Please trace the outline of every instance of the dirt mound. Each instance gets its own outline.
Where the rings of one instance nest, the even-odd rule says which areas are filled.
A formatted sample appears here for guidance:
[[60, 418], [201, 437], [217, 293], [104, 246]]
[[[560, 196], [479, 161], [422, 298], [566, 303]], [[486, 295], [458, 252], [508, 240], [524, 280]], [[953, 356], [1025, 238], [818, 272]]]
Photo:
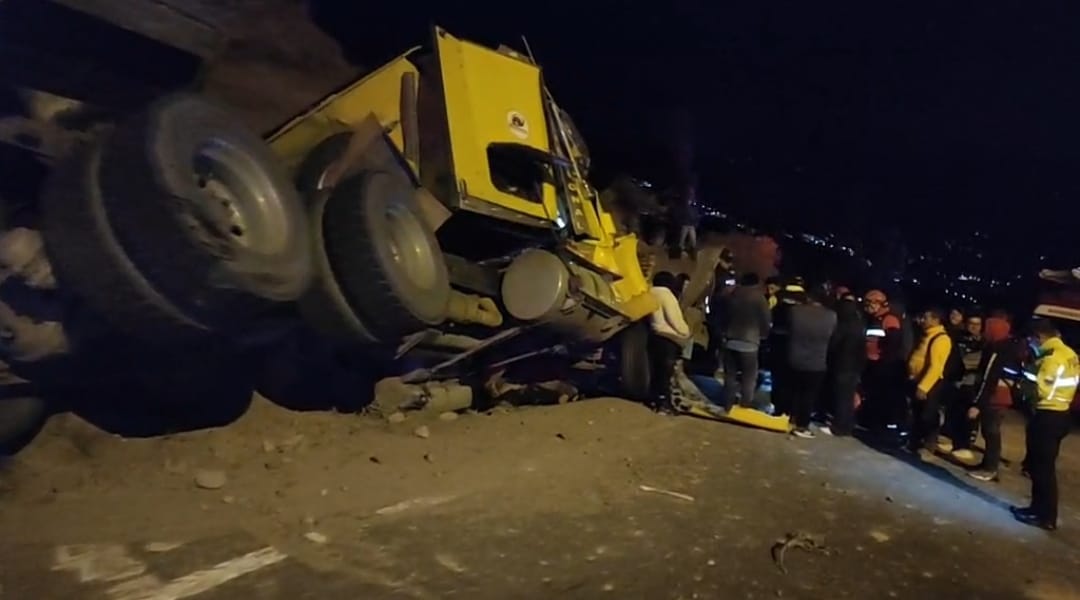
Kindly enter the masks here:
[[260, 132], [267, 132], [313, 104], [326, 95], [357, 77], [359, 69], [347, 62], [338, 43], [311, 22], [303, 3], [292, 0], [204, 0], [184, 4], [181, 9], [211, 23], [222, 32], [225, 39], [222, 52], [207, 65], [203, 80], [204, 90], [209, 96], [235, 108], [242, 116], [247, 125]]

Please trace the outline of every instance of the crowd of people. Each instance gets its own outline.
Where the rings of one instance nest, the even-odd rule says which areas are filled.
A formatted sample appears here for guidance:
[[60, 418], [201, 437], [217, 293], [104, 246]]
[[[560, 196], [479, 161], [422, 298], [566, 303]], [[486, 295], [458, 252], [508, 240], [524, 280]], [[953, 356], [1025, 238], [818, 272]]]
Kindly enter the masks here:
[[[1019, 407], [1029, 416], [1023, 473], [1032, 480], [1032, 505], [1013, 510], [1018, 520], [1047, 529], [1057, 528], [1056, 462], [1061, 442], [1071, 427], [1070, 409], [1080, 376], [1077, 354], [1066, 345], [1052, 321], [1036, 319], [1023, 336], [1014, 336], [1011, 317], [1003, 311], [951, 310], [932, 307], [913, 315], [880, 290], [870, 290], [860, 297], [845, 287], [808, 286], [800, 279], [762, 281], [756, 274], [747, 273], [733, 285], [721, 285], [711, 298], [708, 320], [711, 353], [722, 372], [723, 398], [717, 410], [722, 413], [737, 405], [789, 416], [792, 435], [809, 439], [820, 433], [844, 437], [860, 432], [877, 443], [891, 444], [925, 460], [929, 453], [943, 454], [968, 467], [969, 476], [985, 482], [998, 481], [1001, 461], [1001, 427], [1007, 411]], [[692, 342], [677, 299], [685, 282], [666, 272], [654, 276], [654, 291], [662, 306], [652, 318], [657, 343], [652, 346], [655, 407], [663, 410], [673, 370]], [[761, 406], [762, 382], [771, 380], [770, 408]], [[972, 447], [980, 435], [985, 448], [979, 461]]]

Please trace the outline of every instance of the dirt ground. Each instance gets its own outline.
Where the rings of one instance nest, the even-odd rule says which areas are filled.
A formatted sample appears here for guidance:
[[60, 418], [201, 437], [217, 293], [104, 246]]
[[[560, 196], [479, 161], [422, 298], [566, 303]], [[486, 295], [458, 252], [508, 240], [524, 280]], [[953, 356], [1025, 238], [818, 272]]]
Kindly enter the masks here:
[[[663, 417], [623, 400], [597, 399], [564, 406], [500, 410], [448, 419], [413, 415], [398, 424], [356, 415], [289, 411], [256, 396], [243, 417], [221, 428], [132, 440], [106, 433], [71, 415], [56, 417], [34, 443], [4, 467], [0, 479], [0, 598], [142, 599], [190, 598], [719, 598], [1080, 598], [1080, 444], [1069, 438], [1062, 457], [1063, 527], [1053, 535], [1012, 522], [1006, 506], [1024, 502], [1027, 482], [1012, 468], [999, 484], [978, 484], [946, 462], [919, 463], [873, 450], [856, 440], [824, 437], [806, 440], [686, 417]], [[800, 531], [818, 536], [825, 550], [789, 549], [784, 574], [769, 553], [777, 539]], [[1018, 462], [1022, 432], [1014, 422], [1008, 430], [1006, 457]]]

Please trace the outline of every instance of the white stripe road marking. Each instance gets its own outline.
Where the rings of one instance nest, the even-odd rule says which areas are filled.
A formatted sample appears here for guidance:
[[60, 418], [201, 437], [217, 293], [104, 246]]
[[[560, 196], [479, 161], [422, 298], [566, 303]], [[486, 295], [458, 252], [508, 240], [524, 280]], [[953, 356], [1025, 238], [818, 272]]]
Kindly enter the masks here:
[[386, 506], [376, 510], [374, 514], [380, 516], [386, 516], [400, 513], [415, 508], [420, 508], [433, 507], [455, 500], [457, 496], [449, 495], [444, 496], [437, 496], [419, 497], [402, 501], [392, 505]]
[[97, 581], [116, 581], [136, 577], [146, 572], [146, 565], [128, 555], [125, 546], [117, 544], [78, 544], [60, 546], [55, 549], [53, 571], [73, 571], [81, 584]]
[[171, 551], [180, 547], [184, 544], [180, 543], [168, 542], [150, 542], [143, 547], [145, 551], [153, 553], [162, 553]]
[[112, 600], [177, 600], [204, 593], [232, 580], [285, 560], [288, 556], [271, 547], [267, 547], [218, 564], [208, 569], [197, 571], [161, 585], [156, 578], [147, 577], [115, 586], [107, 592]]

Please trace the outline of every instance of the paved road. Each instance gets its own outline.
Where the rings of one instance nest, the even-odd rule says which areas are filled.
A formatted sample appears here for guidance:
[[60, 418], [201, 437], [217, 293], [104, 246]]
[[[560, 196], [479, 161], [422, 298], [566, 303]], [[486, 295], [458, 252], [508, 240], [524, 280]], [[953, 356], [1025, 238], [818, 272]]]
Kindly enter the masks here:
[[[188, 506], [185, 515], [163, 514], [146, 523], [144, 533], [125, 526], [73, 527], [79, 519], [100, 519], [124, 510], [123, 504], [52, 527], [41, 542], [20, 523], [47, 515], [59, 524], [80, 500], [77, 494], [42, 507], [21, 507], [23, 520], [0, 517], [0, 600], [51, 598], [76, 600], [446, 598], [492, 599], [593, 598], [1029, 598], [1036, 600], [1077, 599], [1080, 553], [1075, 470], [1064, 473], [1066, 496], [1063, 529], [1054, 536], [1011, 521], [1006, 505], [1024, 500], [1025, 481], [1012, 472], [1001, 485], [979, 485], [945, 463], [919, 464], [872, 450], [856, 441], [827, 438], [806, 441], [690, 419], [641, 416], [617, 431], [589, 433], [592, 407], [567, 407], [551, 413], [540, 410], [475, 421], [467, 439], [501, 423], [521, 428], [517, 438], [489, 448], [489, 454], [517, 443], [526, 451], [485, 463], [491, 474], [483, 490], [434, 477], [423, 494], [381, 505], [362, 505], [380, 482], [357, 479], [357, 465], [330, 470], [318, 450], [296, 456], [308, 472], [349, 479], [347, 501], [318, 516], [315, 523], [266, 516], [238, 502]], [[783, 575], [769, 556], [776, 538], [797, 530], [823, 534], [829, 553], [792, 550]], [[147, 503], [161, 488], [123, 495], [129, 503]], [[166, 536], [163, 532], [203, 531], [189, 542]], [[382, 485], [403, 474], [380, 465], [365, 473], [386, 472]], [[188, 528], [183, 524], [200, 516], [214, 523]], [[561, 425], [548, 428], [549, 415]], [[313, 530], [326, 538], [307, 539]]]
[[372, 590], [355, 581], [347, 581], [342, 576], [318, 572], [295, 559], [247, 534], [240, 533], [189, 543], [153, 541], [126, 544], [104, 543], [95, 544], [0, 546], [0, 552], [8, 559], [0, 577], [0, 599], [69, 598], [84, 600], [160, 600], [196, 597], [202, 600], [221, 600], [239, 598], [310, 598], [381, 597], [385, 590]]

